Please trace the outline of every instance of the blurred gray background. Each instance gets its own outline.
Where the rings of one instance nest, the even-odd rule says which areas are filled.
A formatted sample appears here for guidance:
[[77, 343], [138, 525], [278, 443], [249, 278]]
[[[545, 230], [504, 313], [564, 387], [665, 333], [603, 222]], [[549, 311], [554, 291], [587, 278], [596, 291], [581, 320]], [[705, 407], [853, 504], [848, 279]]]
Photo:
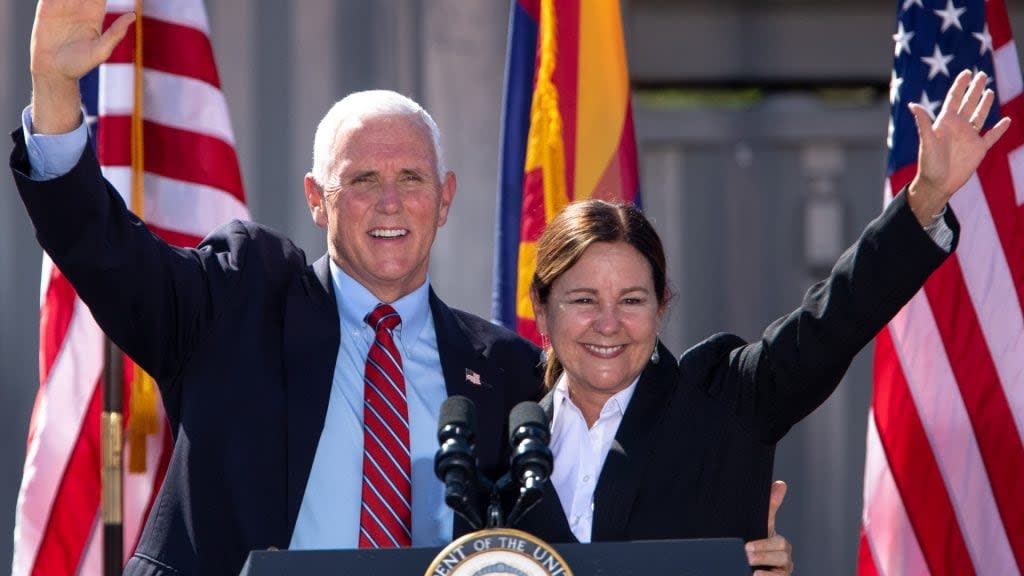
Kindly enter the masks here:
[[[764, 325], [798, 305], [802, 293], [881, 208], [889, 82], [897, 2], [876, 0], [624, 0], [623, 9], [634, 94], [634, 112], [641, 159], [643, 202], [668, 247], [671, 280], [678, 295], [661, 337], [678, 353], [718, 330], [756, 339]], [[447, 302], [489, 317], [497, 161], [508, 3], [501, 0], [306, 0], [297, 2], [207, 0], [215, 51], [234, 127], [252, 217], [288, 233], [314, 258], [325, 250], [323, 232], [311, 223], [302, 193], [302, 178], [310, 163], [313, 129], [330, 104], [353, 89], [391, 88], [412, 95], [430, 110], [443, 131], [450, 165], [458, 173], [459, 190], [451, 217], [435, 243], [430, 277]], [[793, 430], [780, 446], [775, 475], [791, 487], [779, 517], [779, 530], [793, 542], [798, 574], [851, 574], [855, 569], [861, 507], [865, 425], [871, 390], [871, 349], [862, 352], [833, 398]], [[40, 253], [9, 176], [0, 179], [0, 570], [10, 565], [15, 504], [24, 457], [27, 426], [36, 389]], [[0, 0], [0, 116], [12, 129], [29, 98], [28, 43], [35, 2]], [[1023, 10], [1011, 5], [1014, 29], [1021, 30]]]

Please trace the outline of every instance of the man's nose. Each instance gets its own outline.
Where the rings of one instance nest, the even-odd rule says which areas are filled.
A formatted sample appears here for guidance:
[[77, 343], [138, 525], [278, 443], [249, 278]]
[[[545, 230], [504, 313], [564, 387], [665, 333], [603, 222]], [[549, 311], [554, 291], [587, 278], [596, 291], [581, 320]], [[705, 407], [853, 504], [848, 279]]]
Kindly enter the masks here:
[[399, 211], [401, 207], [401, 195], [397, 183], [391, 182], [385, 182], [380, 187], [378, 196], [377, 207], [381, 212], [390, 213], [394, 213]]

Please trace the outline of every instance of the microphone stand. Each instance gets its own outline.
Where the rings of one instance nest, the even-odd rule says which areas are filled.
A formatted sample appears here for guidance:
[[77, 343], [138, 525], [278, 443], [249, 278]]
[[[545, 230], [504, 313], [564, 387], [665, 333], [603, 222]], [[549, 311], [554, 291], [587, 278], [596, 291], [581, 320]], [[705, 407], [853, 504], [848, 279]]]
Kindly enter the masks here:
[[487, 529], [503, 528], [507, 526], [502, 510], [500, 494], [511, 482], [511, 477], [507, 472], [495, 483], [490, 486], [490, 492], [489, 501], [487, 509]]
[[505, 527], [500, 500], [500, 497], [497, 491], [492, 491], [487, 511], [487, 529], [492, 529]]
[[449, 498], [449, 495], [446, 493], [445, 503], [468, 523], [473, 530], [481, 529], [482, 524], [481, 520], [475, 510], [467, 502], [460, 498]]
[[542, 497], [541, 489], [539, 487], [531, 489], [521, 488], [520, 495], [508, 516], [508, 524], [511, 525], [516, 523], [535, 506], [538, 504]]

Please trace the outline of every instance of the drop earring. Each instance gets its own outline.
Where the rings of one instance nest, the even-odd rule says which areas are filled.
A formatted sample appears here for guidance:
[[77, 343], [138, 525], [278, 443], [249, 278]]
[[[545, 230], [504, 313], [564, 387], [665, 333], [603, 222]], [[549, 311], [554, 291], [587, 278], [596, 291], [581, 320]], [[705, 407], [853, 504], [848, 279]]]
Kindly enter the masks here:
[[651, 363], [656, 364], [660, 363], [660, 358], [659, 347], [660, 339], [656, 338], [655, 346], [650, 358]]

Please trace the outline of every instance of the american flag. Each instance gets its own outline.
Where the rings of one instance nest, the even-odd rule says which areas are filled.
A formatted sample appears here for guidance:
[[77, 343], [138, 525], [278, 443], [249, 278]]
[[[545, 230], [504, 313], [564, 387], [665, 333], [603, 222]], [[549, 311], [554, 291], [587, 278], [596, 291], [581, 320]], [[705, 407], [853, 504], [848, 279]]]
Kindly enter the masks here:
[[[26, 464], [17, 505], [13, 575], [101, 575], [103, 533], [100, 514], [100, 447], [101, 377], [104, 361], [102, 332], [61, 272], [44, 258], [41, 292], [40, 329], [40, 385], [30, 423]], [[145, 0], [142, 12], [144, 59], [143, 103], [145, 162], [143, 215], [150, 228], [175, 245], [193, 245], [218, 225], [230, 219], [248, 217], [231, 126], [209, 38], [209, 27], [202, 0]], [[84, 101], [92, 121], [97, 121], [93, 134], [105, 176], [131, 203], [131, 120], [133, 109], [135, 37], [131, 29], [109, 60], [82, 83]], [[161, 409], [158, 405], [159, 432], [147, 437], [147, 463], [144, 474], [125, 474], [123, 527], [125, 558], [133, 552], [169, 459], [170, 435]], [[108, 1], [106, 23], [136, 7], [132, 0]], [[131, 446], [125, 446], [125, 471]]]
[[858, 572], [864, 574], [1020, 574], [1024, 564], [1024, 342], [1024, 151], [1022, 76], [1003, 0], [899, 0], [890, 95], [892, 109], [886, 201], [914, 177], [918, 135], [906, 104], [916, 101], [936, 114], [953, 78], [963, 69], [986, 71], [998, 96], [985, 128], [1004, 115], [1015, 120], [972, 177], [950, 202], [963, 227], [957, 251], [876, 339], [874, 396], [868, 423], [863, 519]]

